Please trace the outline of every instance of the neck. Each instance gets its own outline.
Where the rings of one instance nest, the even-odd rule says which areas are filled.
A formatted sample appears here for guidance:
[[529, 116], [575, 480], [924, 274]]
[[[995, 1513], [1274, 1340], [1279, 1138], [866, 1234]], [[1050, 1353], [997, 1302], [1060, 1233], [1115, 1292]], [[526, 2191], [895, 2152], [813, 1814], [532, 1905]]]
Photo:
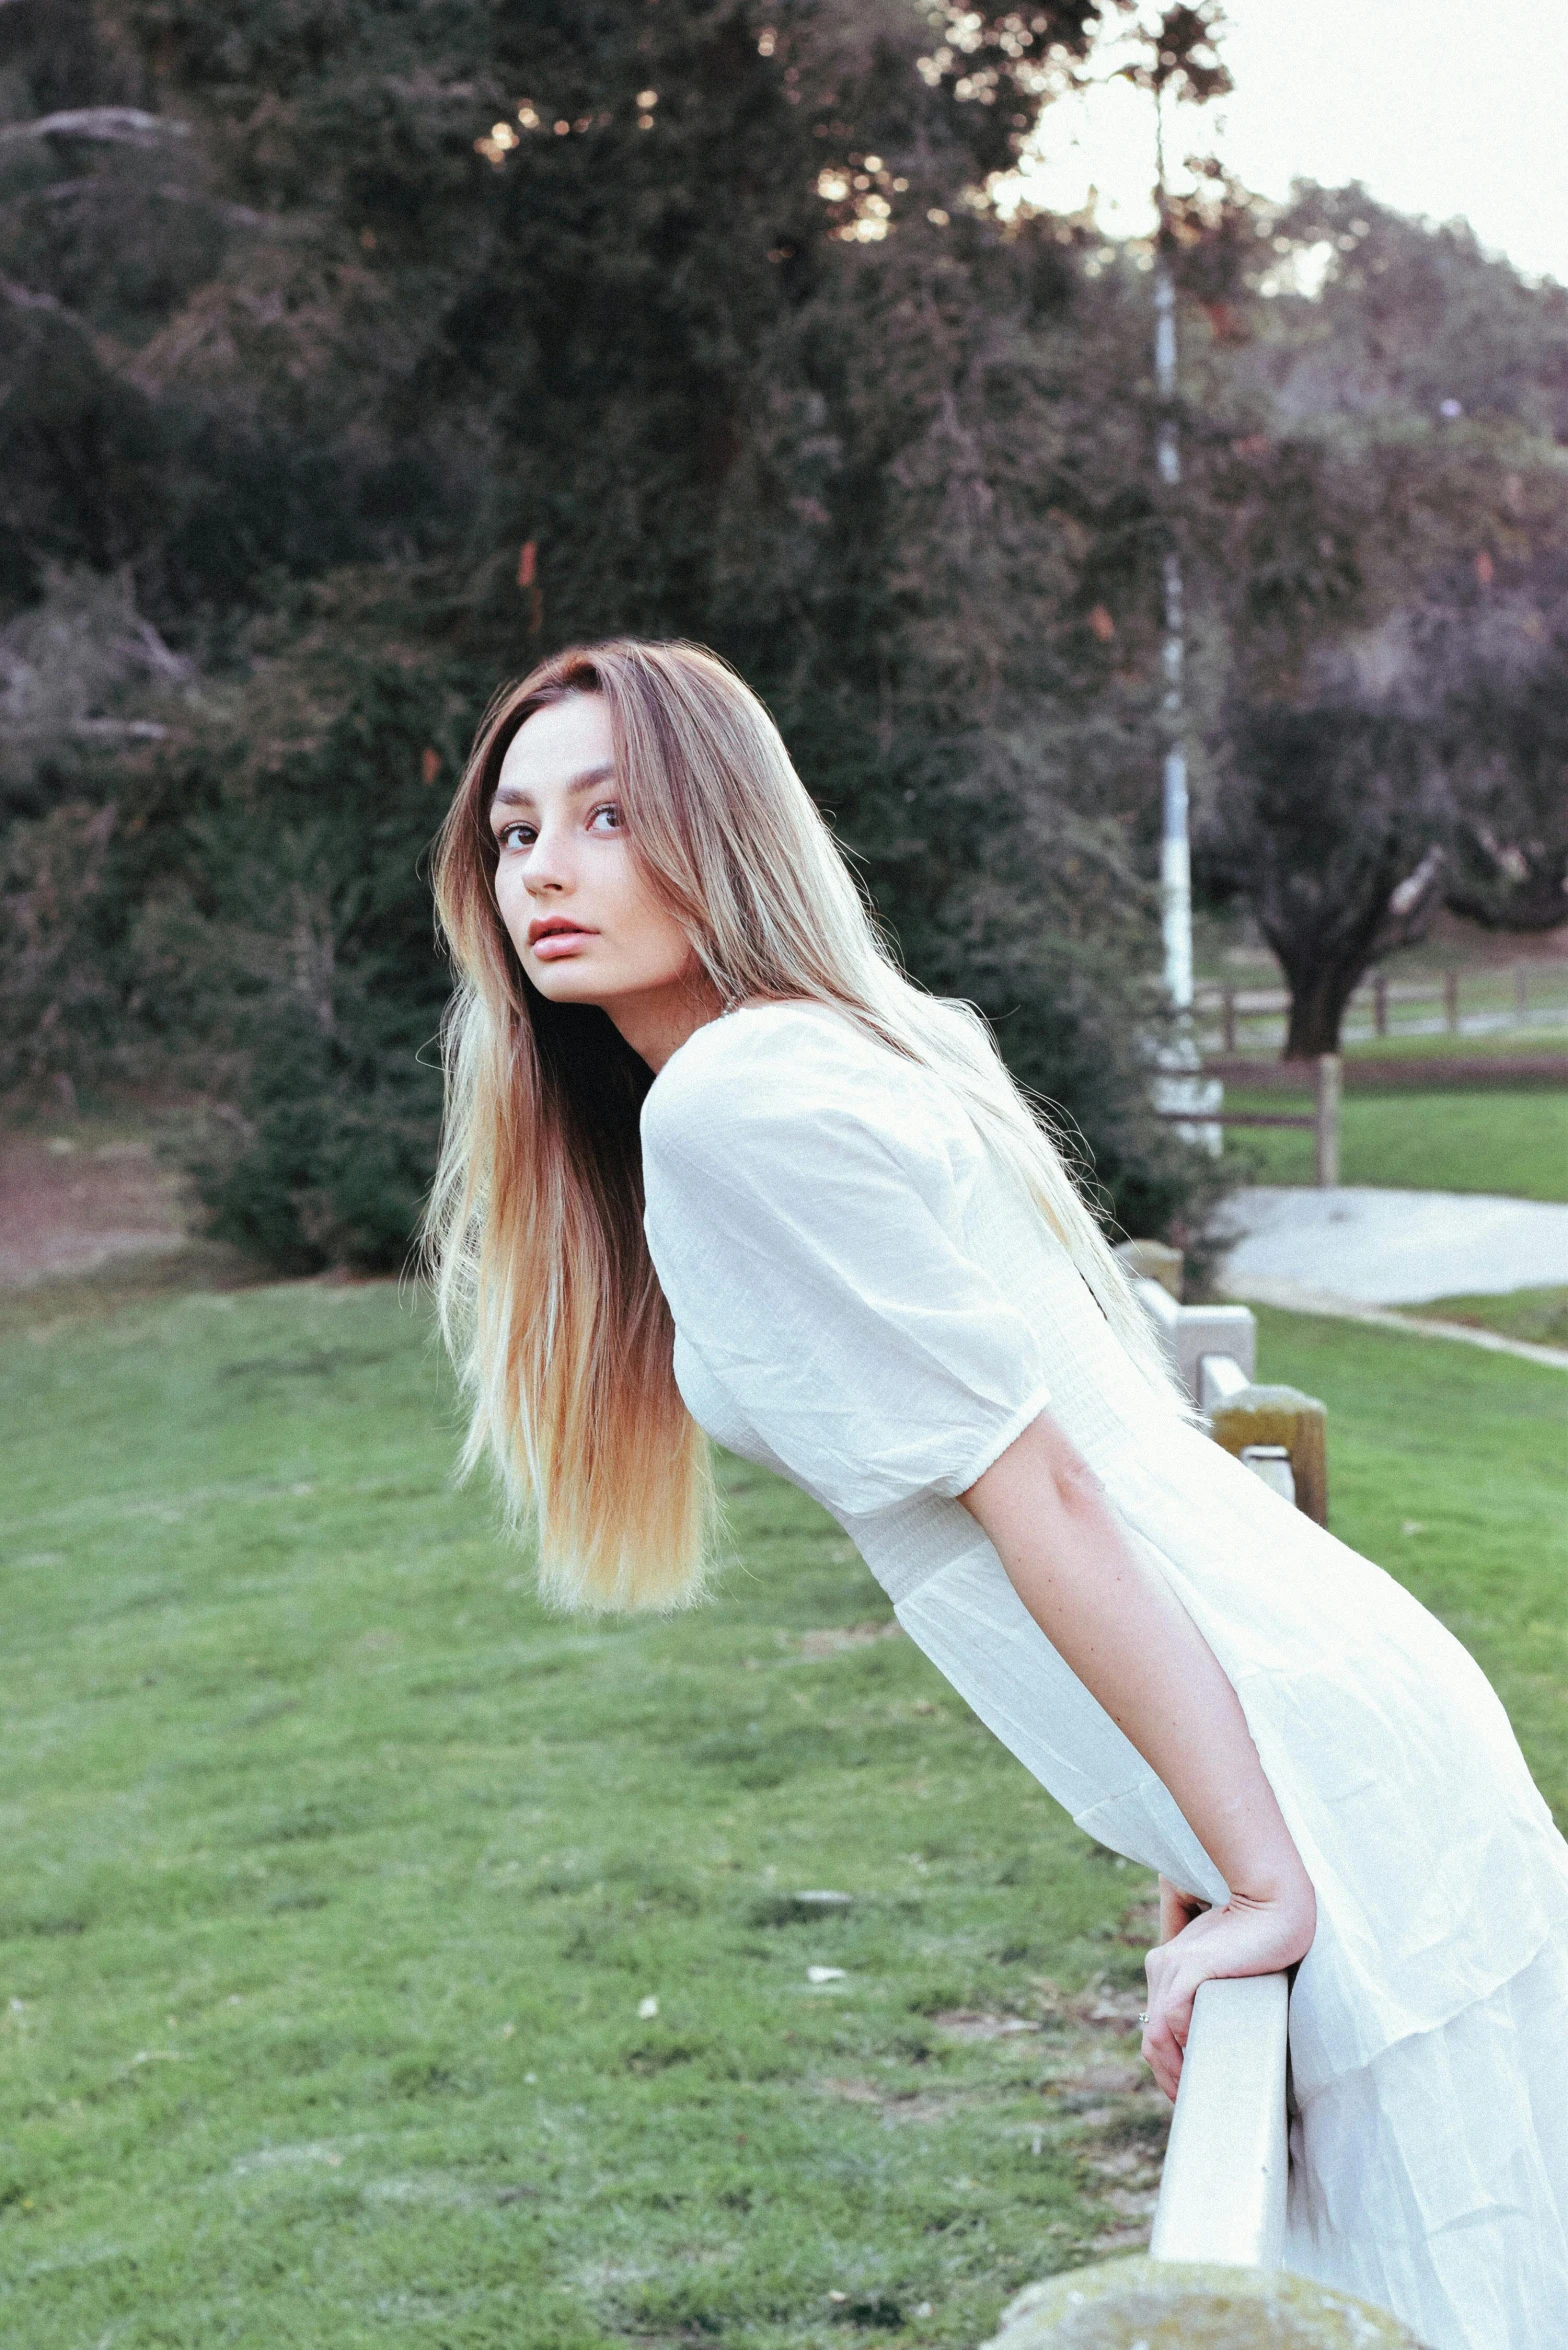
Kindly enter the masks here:
[[662, 987], [604, 1004], [603, 1008], [624, 1040], [656, 1074], [697, 1029], [720, 1015], [724, 1007], [720, 995], [710, 980], [700, 970]]

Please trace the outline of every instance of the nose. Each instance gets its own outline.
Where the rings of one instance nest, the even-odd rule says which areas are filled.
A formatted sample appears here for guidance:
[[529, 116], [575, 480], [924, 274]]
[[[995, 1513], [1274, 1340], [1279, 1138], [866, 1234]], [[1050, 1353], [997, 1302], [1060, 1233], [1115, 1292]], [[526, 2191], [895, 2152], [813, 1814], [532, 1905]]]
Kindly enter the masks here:
[[536, 897], [566, 891], [570, 885], [570, 876], [555, 827], [545, 823], [523, 862], [522, 883], [529, 894]]

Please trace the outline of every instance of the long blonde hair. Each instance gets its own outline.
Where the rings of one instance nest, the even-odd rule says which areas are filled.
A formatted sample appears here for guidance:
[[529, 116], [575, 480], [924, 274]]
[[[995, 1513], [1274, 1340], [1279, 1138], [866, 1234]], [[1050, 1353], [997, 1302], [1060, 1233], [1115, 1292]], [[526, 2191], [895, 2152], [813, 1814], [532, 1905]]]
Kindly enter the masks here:
[[534, 1518], [542, 1590], [561, 1604], [595, 1609], [676, 1606], [699, 1594], [713, 1497], [707, 1443], [683, 1406], [672, 1372], [673, 1325], [645, 1244], [638, 1117], [652, 1074], [599, 1008], [551, 1003], [529, 981], [497, 911], [490, 808], [507, 748], [531, 714], [573, 693], [601, 694], [612, 729], [616, 774], [632, 855], [687, 932], [697, 961], [727, 1009], [753, 999], [810, 999], [838, 1009], [877, 1042], [940, 1076], [1034, 1196], [1125, 1347], [1158, 1388], [1172, 1390], [1145, 1317], [1050, 1135], [1007, 1073], [984, 1021], [971, 1007], [926, 996], [897, 966], [763, 704], [719, 657], [697, 645], [620, 640], [560, 652], [493, 700], [435, 849], [437, 915], [458, 976], [446, 1026], [447, 1120], [425, 1231], [442, 1327], [472, 1406], [463, 1467], [491, 1457], [517, 1522]]

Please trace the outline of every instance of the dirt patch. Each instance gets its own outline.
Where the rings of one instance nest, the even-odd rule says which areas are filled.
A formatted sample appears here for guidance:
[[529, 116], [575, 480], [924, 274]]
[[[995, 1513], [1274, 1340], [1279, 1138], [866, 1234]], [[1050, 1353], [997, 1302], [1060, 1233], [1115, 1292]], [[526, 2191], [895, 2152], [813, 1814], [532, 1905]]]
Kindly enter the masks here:
[[940, 2124], [986, 2101], [986, 2092], [977, 2086], [957, 2086], [940, 2090], [893, 2089], [858, 2077], [828, 2077], [813, 2085], [819, 2093], [834, 2096], [848, 2103], [875, 2108], [885, 2126], [931, 2126]]
[[[948, 2046], [990, 2043], [1029, 2049], [1029, 2068], [947, 2083], [897, 2087], [864, 2074], [820, 2077], [810, 2084], [813, 2093], [865, 2108], [889, 2128], [911, 2125], [933, 2128], [992, 2106], [1002, 2133], [1041, 2157], [1048, 2149], [1073, 2163], [1090, 2230], [1068, 2246], [1076, 2254], [1095, 2256], [1147, 2247], [1171, 2112], [1137, 2050], [1142, 1993], [1100, 1977], [1069, 1993], [1045, 1977], [1031, 1980], [1032, 2016], [977, 2009], [949, 2009], [924, 2018]], [[1126, 1912], [1124, 1940], [1142, 1939], [1153, 1924], [1150, 1904], [1141, 1900]]]
[[59, 1279], [81, 1278], [117, 1262], [152, 1258], [181, 1251], [188, 1243], [194, 1196], [186, 1176], [159, 1163], [150, 1142], [140, 1139], [91, 1139], [83, 1134], [0, 1131], [0, 1288], [23, 1289]]
[[810, 1630], [799, 1635], [795, 1643], [797, 1653], [807, 1661], [823, 1661], [886, 1639], [902, 1637], [902, 1627], [895, 1619], [884, 1622]]
[[992, 2040], [1042, 2031], [1040, 2021], [1011, 2015], [1000, 2015], [970, 2010], [952, 2010], [933, 2014], [929, 2020], [949, 2038], [962, 2043]]

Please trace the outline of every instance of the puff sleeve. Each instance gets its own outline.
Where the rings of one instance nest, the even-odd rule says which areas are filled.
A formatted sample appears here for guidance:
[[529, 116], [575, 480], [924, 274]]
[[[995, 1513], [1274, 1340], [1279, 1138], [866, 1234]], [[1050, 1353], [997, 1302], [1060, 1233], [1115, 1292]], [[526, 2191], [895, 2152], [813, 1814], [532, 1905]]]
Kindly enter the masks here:
[[679, 1334], [789, 1472], [843, 1516], [864, 1516], [924, 1494], [952, 1497], [966, 1490], [1041, 1411], [1049, 1396], [1032, 1327], [1005, 1296], [1005, 1278], [978, 1263], [963, 1239], [963, 1165], [978, 1147], [961, 1109], [927, 1078], [828, 1013], [770, 1008], [767, 1018], [736, 1014], [697, 1033], [663, 1071], [643, 1109], [646, 1236]]

